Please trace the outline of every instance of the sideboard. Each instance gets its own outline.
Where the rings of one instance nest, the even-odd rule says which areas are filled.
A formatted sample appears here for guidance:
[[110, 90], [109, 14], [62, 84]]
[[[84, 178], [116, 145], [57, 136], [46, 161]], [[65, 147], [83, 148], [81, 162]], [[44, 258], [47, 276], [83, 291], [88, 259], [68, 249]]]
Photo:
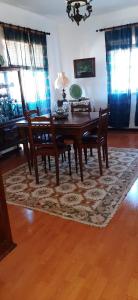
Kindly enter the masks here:
[[1, 172], [0, 175], [0, 260], [5, 256], [12, 250], [15, 248], [16, 244], [13, 242], [12, 237], [10, 225], [9, 219], [8, 212], [7, 208], [5, 195], [3, 182]]

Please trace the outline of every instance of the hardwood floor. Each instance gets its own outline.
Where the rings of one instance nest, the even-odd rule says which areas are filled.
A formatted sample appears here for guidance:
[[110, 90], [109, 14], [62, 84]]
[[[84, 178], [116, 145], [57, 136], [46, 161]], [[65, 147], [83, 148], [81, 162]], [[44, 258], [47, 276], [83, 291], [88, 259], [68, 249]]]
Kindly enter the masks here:
[[[20, 207], [8, 205], [14, 241], [19, 245], [4, 260], [0, 262], [0, 299], [3, 300], [102, 300], [134, 300], [138, 299], [138, 179], [131, 189], [122, 205], [108, 226], [103, 229], [99, 229], [63, 219], [43, 213], [29, 210]], [[138, 148], [138, 133], [119, 133], [113, 132], [109, 134], [109, 146]], [[12, 168], [24, 161], [24, 157], [14, 153], [10, 156], [0, 161], [0, 166], [3, 172]]]

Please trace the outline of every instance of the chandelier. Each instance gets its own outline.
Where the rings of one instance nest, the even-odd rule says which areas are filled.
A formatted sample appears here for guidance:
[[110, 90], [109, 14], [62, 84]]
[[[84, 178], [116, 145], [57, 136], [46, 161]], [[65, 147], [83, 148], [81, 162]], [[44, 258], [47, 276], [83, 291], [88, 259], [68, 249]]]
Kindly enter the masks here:
[[81, 20], [85, 21], [91, 14], [92, 12], [92, 5], [90, 3], [93, 1], [91, 0], [82, 0], [78, 1], [74, 0], [66, 0], [67, 2], [67, 6], [66, 11], [68, 15], [68, 17], [73, 21], [71, 22], [75, 21], [78, 26]]

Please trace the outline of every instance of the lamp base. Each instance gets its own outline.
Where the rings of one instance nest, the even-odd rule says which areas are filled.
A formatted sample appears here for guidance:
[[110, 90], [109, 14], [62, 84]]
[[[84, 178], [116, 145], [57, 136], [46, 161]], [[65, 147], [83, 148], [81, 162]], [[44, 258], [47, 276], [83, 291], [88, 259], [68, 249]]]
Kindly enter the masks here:
[[65, 90], [64, 88], [62, 92], [63, 102], [64, 102], [68, 101], [66, 99], [66, 95]]
[[61, 99], [57, 101], [58, 108], [61, 108], [63, 105], [63, 101], [65, 100], [61, 100]]

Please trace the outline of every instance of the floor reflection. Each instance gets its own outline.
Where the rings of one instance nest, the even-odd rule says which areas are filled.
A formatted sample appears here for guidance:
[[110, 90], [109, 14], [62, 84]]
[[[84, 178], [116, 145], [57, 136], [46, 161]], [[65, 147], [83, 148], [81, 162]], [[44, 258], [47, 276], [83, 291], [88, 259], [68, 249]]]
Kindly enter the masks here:
[[138, 206], [138, 180], [136, 180], [129, 192], [127, 196], [127, 202], [129, 202], [133, 208], [137, 208]]
[[30, 209], [24, 209], [24, 215], [31, 225], [34, 221], [35, 217], [34, 211]]

